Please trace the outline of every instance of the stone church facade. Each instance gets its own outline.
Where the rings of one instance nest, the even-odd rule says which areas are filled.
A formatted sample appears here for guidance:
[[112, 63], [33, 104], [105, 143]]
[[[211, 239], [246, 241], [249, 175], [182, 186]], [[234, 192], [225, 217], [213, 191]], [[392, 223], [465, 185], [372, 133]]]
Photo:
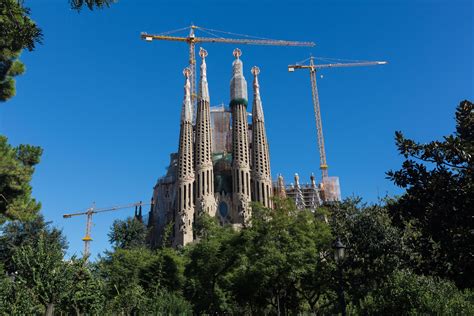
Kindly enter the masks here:
[[322, 195], [321, 186], [317, 186], [312, 175], [311, 185], [299, 186], [299, 178], [295, 177], [296, 185], [285, 186], [281, 175], [276, 182], [272, 184], [268, 143], [258, 77], [260, 72], [259, 67], [254, 67], [250, 70], [253, 77], [253, 94], [251, 118], [249, 123], [247, 82], [244, 75], [240, 49], [233, 50], [235, 59], [232, 65], [232, 77], [230, 83], [230, 106], [210, 107], [210, 98], [207, 78], [206, 51], [201, 49], [200, 54], [201, 60], [196, 112], [194, 117], [190, 86], [190, 70], [185, 68], [184, 97], [181, 112], [178, 152], [170, 154], [170, 163], [166, 175], [160, 178], [154, 188], [153, 195], [154, 203], [149, 215], [148, 225], [152, 227], [151, 243], [155, 245], [161, 243], [166, 227], [170, 227], [170, 233], [173, 246], [178, 247], [194, 241], [193, 227], [196, 217], [203, 212], [217, 218], [222, 225], [230, 224], [236, 227], [243, 227], [247, 225], [252, 214], [251, 203], [258, 202], [267, 207], [272, 207], [274, 194], [293, 198], [298, 208], [316, 208], [321, 202]]

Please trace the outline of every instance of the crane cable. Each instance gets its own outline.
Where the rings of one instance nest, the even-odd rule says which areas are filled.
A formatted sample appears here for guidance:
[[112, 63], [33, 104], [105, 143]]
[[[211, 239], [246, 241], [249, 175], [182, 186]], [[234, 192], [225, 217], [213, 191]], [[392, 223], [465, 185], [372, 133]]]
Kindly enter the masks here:
[[230, 35], [243, 37], [256, 39], [265, 40], [272, 40], [272, 39], [260, 37], [248, 35], [243, 34], [235, 33], [224, 31], [214, 29], [210, 29], [201, 27], [195, 27], [201, 30], [206, 30], [208, 31], [221, 33]]

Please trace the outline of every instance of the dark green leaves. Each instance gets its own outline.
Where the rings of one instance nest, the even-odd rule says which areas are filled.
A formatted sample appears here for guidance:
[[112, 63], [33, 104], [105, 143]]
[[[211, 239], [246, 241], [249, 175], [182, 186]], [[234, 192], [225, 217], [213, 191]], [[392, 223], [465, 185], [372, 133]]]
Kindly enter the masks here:
[[32, 189], [30, 183], [34, 171], [34, 167], [40, 160], [42, 149], [38, 147], [27, 145], [21, 145], [17, 147], [13, 147], [7, 143], [7, 138], [0, 135], [0, 224], [7, 220], [14, 220], [18, 219], [25, 220], [29, 220], [33, 218], [40, 209], [40, 204], [34, 200], [31, 196]]
[[116, 0], [69, 0], [72, 9], [79, 11], [81, 10], [83, 6], [85, 6], [90, 10], [94, 10], [92, 9], [97, 8], [101, 9], [105, 7], [109, 7], [109, 6], [114, 3], [118, 1]]
[[387, 177], [397, 185], [406, 189], [406, 193], [388, 206], [395, 225], [411, 236], [409, 240], [412, 251], [419, 260], [414, 265], [418, 267], [418, 271], [427, 274], [445, 277], [455, 281], [458, 286], [465, 287], [474, 287], [474, 273], [474, 235], [471, 230], [474, 225], [472, 213], [474, 206], [474, 104], [468, 101], [462, 101], [456, 109], [456, 132], [452, 135], [444, 137], [443, 141], [433, 141], [426, 144], [422, 144], [405, 138], [400, 131], [396, 133], [396, 144], [400, 153], [406, 158], [400, 170], [387, 172]]
[[42, 42], [42, 33], [33, 20], [29, 17], [30, 13], [29, 9], [23, 6], [22, 1], [12, 0], [2, 0], [0, 3], [0, 101], [6, 101], [15, 95], [15, 84], [14, 77], [20, 75], [25, 71], [25, 67], [18, 59], [20, 54], [23, 49], [34, 50], [36, 44]]

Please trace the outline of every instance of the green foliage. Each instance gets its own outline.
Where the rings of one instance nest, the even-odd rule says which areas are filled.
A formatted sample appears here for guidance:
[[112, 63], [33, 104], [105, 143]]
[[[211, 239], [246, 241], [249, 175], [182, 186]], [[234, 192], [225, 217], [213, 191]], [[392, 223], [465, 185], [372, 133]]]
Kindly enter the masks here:
[[364, 298], [359, 309], [356, 309], [358, 314], [375, 315], [474, 315], [474, 292], [470, 290], [461, 291], [451, 282], [434, 277], [417, 275], [407, 270], [397, 270], [379, 287], [374, 289], [369, 295]]
[[326, 223], [310, 212], [296, 210], [293, 203], [288, 200], [280, 201], [276, 200], [274, 210], [262, 208], [257, 205], [253, 208], [252, 227], [242, 231], [241, 235], [245, 243], [242, 264], [235, 279], [237, 285], [234, 289], [237, 301], [246, 305], [249, 309], [258, 313], [297, 313], [306, 309], [302, 305], [307, 304], [313, 309], [317, 308], [318, 300], [326, 295], [327, 288], [321, 286], [320, 281], [325, 278], [324, 271], [328, 269], [327, 260], [331, 245], [332, 238], [329, 228]]
[[184, 282], [184, 259], [176, 250], [169, 248], [164, 248], [153, 252], [153, 257], [146, 265], [141, 268], [139, 273], [140, 283], [143, 288], [148, 291], [152, 291], [156, 289], [165, 290], [170, 292], [176, 292], [182, 289]]
[[0, 3], [0, 101], [6, 101], [15, 95], [15, 83], [14, 78], [24, 72], [24, 65], [18, 59], [20, 54], [23, 49], [27, 49], [31, 51], [35, 48], [35, 44], [41, 42], [42, 36], [41, 30], [36, 26], [35, 22], [30, 19], [30, 10], [22, 5], [22, 1], [12, 0], [1, 0]]
[[102, 311], [105, 304], [104, 286], [104, 282], [101, 278], [94, 274], [91, 266], [83, 259], [72, 258], [72, 259], [65, 263], [67, 267], [68, 279], [70, 282], [65, 295], [62, 297], [60, 309], [68, 314], [87, 315], [97, 315]]
[[108, 235], [109, 237], [109, 242], [114, 245], [115, 248], [130, 249], [140, 247], [144, 247], [146, 243], [147, 229], [145, 225], [134, 217], [130, 217], [125, 220], [115, 220], [111, 229]]
[[94, 10], [92, 9], [97, 8], [101, 9], [105, 7], [108, 7], [112, 4], [117, 2], [117, 0], [69, 0], [72, 9], [79, 11], [85, 6], [90, 10]]
[[16, 269], [13, 260], [13, 256], [16, 250], [26, 245], [34, 246], [37, 241], [42, 237], [46, 243], [59, 245], [62, 250], [66, 250], [67, 246], [66, 241], [60, 230], [54, 227], [51, 227], [49, 222], [45, 222], [43, 216], [40, 215], [30, 221], [23, 222], [19, 221], [11, 221], [1, 227], [0, 244], [0, 264], [2, 264], [7, 273], [14, 273]]
[[7, 275], [0, 265], [0, 315], [30, 315], [43, 313], [43, 309], [40, 305], [31, 289], [27, 287], [25, 283], [16, 279], [14, 275]]
[[372, 289], [377, 287], [395, 270], [403, 264], [404, 251], [401, 234], [397, 228], [392, 225], [391, 220], [385, 208], [378, 205], [369, 206], [361, 203], [361, 198], [349, 198], [342, 202], [331, 206], [332, 214], [330, 224], [334, 235], [340, 237], [347, 248], [344, 264], [345, 287], [351, 296], [356, 300], [362, 298]]
[[15, 282], [19, 282], [23, 284], [32, 291], [39, 302], [46, 309], [48, 314], [52, 314], [55, 305], [61, 302], [71, 285], [71, 279], [68, 274], [68, 266], [63, 260], [64, 253], [60, 243], [50, 243], [44, 234], [40, 234], [39, 238], [35, 243], [22, 246], [16, 249], [13, 255], [13, 261], [15, 269]]
[[189, 315], [193, 315], [192, 310], [192, 305], [187, 301], [178, 293], [174, 292], [162, 291], [156, 291], [150, 298], [147, 307], [147, 313], [154, 315], [178, 315], [182, 316]]
[[107, 257], [101, 260], [98, 265], [99, 273], [105, 281], [105, 295], [109, 303], [107, 308], [110, 312], [130, 314], [138, 313], [149, 314], [167, 310], [176, 311], [187, 314], [190, 309], [189, 304], [182, 299], [181, 291], [184, 282], [183, 273], [184, 267], [183, 258], [174, 249], [165, 248], [154, 251], [144, 248], [123, 249], [117, 248], [114, 252], [108, 253]]
[[39, 163], [42, 152], [42, 148], [29, 145], [22, 145], [14, 147], [7, 143], [7, 138], [0, 135], [0, 225], [7, 220], [27, 220], [33, 218], [42, 206], [31, 197], [32, 189], [30, 183], [35, 169], [35, 165]]
[[228, 297], [227, 292], [223, 288], [224, 276], [231, 268], [239, 252], [238, 248], [232, 248], [238, 246], [234, 241], [238, 234], [229, 227], [220, 227], [217, 223], [215, 219], [211, 218], [204, 213], [196, 219], [196, 234], [200, 237], [200, 242], [190, 246], [187, 250], [188, 263], [185, 270], [186, 283], [184, 291], [186, 296], [194, 306], [196, 313], [221, 313], [227, 311], [229, 307]]
[[427, 144], [421, 144], [405, 138], [401, 132], [396, 132], [396, 144], [399, 151], [406, 159], [399, 171], [388, 171], [387, 176], [397, 185], [406, 189], [406, 193], [397, 200], [389, 204], [389, 209], [395, 225], [405, 231], [408, 243], [414, 256], [412, 264], [417, 272], [449, 278], [462, 287], [474, 287], [474, 236], [472, 232], [473, 222], [472, 211], [474, 207], [474, 104], [468, 101], [462, 101], [456, 109], [456, 132], [452, 135], [446, 136], [443, 141], [433, 141]]
[[196, 224], [199, 242], [187, 247], [185, 254], [188, 258], [185, 271], [185, 295], [194, 307], [194, 312], [198, 314], [247, 313], [261, 314], [266, 313], [293, 313], [319, 310], [324, 306], [321, 302], [331, 295], [322, 281], [327, 277], [328, 266], [324, 261], [332, 240], [329, 228], [326, 223], [310, 212], [296, 210], [293, 203], [288, 200], [276, 201], [276, 208], [272, 210], [264, 208], [257, 204], [253, 208], [251, 226], [238, 232], [230, 227], [221, 227], [212, 219], [205, 215], [199, 217]]

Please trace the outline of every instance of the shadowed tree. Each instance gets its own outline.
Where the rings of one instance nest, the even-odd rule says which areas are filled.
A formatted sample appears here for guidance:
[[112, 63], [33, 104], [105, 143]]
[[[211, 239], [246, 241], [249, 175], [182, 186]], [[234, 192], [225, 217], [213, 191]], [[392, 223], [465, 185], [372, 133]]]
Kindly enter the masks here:
[[79, 11], [85, 6], [86, 7], [90, 10], [93, 10], [94, 8], [98, 8], [100, 9], [105, 7], [109, 7], [112, 4], [117, 2], [117, 0], [69, 0], [72, 9]]
[[474, 287], [474, 236], [473, 232], [474, 220], [472, 213], [474, 209], [474, 104], [466, 100], [460, 103], [456, 110], [456, 131], [453, 135], [445, 136], [442, 141], [433, 141], [426, 144], [421, 144], [409, 139], [405, 138], [401, 132], [396, 132], [396, 144], [399, 152], [405, 159], [400, 170], [396, 171], [389, 171], [387, 175], [396, 185], [406, 189], [406, 193], [397, 200], [389, 204], [389, 208], [394, 224], [406, 231], [409, 236], [409, 242], [413, 252], [418, 254], [420, 259], [412, 263], [417, 265], [416, 271], [426, 274], [432, 274], [451, 279], [460, 287]]
[[1, 0], [0, 3], [0, 92], [0, 101], [6, 101], [15, 95], [15, 77], [24, 73], [25, 69], [24, 65], [19, 59], [20, 54], [24, 48], [30, 51], [34, 50], [36, 43], [40, 43], [42, 39], [42, 35], [41, 31], [30, 17], [30, 10], [23, 6], [23, 1], [15, 0]]
[[140, 247], [145, 247], [147, 234], [147, 229], [145, 225], [134, 217], [129, 217], [125, 220], [115, 220], [109, 233], [109, 242], [114, 245], [115, 248], [130, 249]]
[[44, 233], [42, 233], [36, 242], [15, 249], [13, 256], [13, 261], [16, 276], [15, 281], [21, 282], [32, 291], [33, 295], [45, 309], [45, 315], [53, 315], [55, 307], [67, 294], [72, 282], [68, 269], [68, 264], [63, 261], [64, 251], [59, 243], [49, 242]]
[[42, 148], [29, 145], [21, 145], [14, 147], [7, 143], [7, 138], [0, 135], [0, 225], [7, 220], [13, 220], [17, 219], [24, 220], [28, 220], [34, 217], [42, 206], [31, 197], [32, 188], [30, 182], [35, 169], [35, 165], [39, 163], [42, 152]]
[[43, 216], [39, 215], [32, 220], [23, 222], [19, 221], [11, 221], [1, 227], [0, 244], [0, 264], [3, 264], [4, 268], [7, 273], [15, 273], [15, 268], [12, 259], [16, 249], [28, 245], [34, 245], [41, 236], [49, 243], [60, 245], [61, 249], [65, 250], [67, 247], [67, 243], [60, 229], [50, 226], [50, 222], [45, 222]]

